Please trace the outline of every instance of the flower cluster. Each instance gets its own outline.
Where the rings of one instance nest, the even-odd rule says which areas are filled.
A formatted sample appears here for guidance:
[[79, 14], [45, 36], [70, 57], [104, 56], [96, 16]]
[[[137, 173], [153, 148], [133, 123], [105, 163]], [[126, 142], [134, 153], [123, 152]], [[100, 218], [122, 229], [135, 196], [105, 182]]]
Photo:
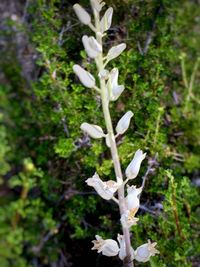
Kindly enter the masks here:
[[[118, 256], [122, 260], [129, 256], [129, 261], [137, 260], [139, 262], [146, 262], [159, 251], [155, 249], [156, 243], [147, 243], [139, 246], [135, 251], [126, 240], [131, 236], [124, 236], [129, 232], [129, 228], [137, 224], [138, 220], [135, 216], [140, 206], [140, 195], [142, 191], [143, 187], [130, 186], [126, 184], [138, 176], [141, 164], [147, 155], [142, 150], [138, 149], [135, 153], [132, 160], [125, 170], [126, 179], [124, 182], [120, 172], [115, 172], [116, 176], [116, 181], [113, 180], [103, 181], [96, 172], [91, 178], [86, 179], [87, 185], [93, 187], [100, 197], [106, 200], [113, 200], [122, 207], [120, 215], [120, 221], [122, 225], [123, 235], [118, 234], [117, 241], [110, 239], [103, 239], [101, 236], [97, 235], [92, 249], [106, 256]], [[89, 58], [94, 59], [98, 70], [98, 74], [100, 89], [94, 76], [86, 70], [77, 64], [73, 66], [73, 70], [83, 85], [88, 88], [95, 89], [101, 96], [104, 109], [108, 107], [110, 101], [116, 101], [124, 90], [124, 85], [119, 85], [118, 80], [119, 72], [117, 68], [113, 68], [110, 72], [106, 67], [109, 62], [120, 55], [126, 49], [126, 44], [122, 43], [113, 47], [108, 51], [106, 56], [103, 56], [102, 38], [106, 35], [106, 31], [111, 27], [113, 11], [111, 7], [107, 9], [100, 20], [100, 13], [105, 3], [100, 0], [90, 0], [91, 6], [94, 14], [95, 22], [93, 26], [90, 14], [82, 7], [78, 3], [73, 6], [75, 12], [80, 21], [84, 24], [89, 26], [94, 33], [96, 37], [84, 35], [82, 39], [83, 46]], [[118, 122], [115, 128], [115, 134], [110, 126], [109, 115], [104, 113], [107, 129], [105, 133], [100, 126], [85, 122], [81, 124], [81, 130], [91, 137], [95, 139], [105, 138], [106, 145], [113, 151], [117, 151], [115, 138], [123, 134], [128, 130], [131, 120], [134, 115], [132, 111], [127, 111]], [[117, 169], [121, 168], [116, 153], [113, 157], [113, 163]], [[119, 192], [124, 191], [125, 185], [127, 188], [127, 195], [120, 197]], [[118, 198], [114, 195], [118, 192]]]

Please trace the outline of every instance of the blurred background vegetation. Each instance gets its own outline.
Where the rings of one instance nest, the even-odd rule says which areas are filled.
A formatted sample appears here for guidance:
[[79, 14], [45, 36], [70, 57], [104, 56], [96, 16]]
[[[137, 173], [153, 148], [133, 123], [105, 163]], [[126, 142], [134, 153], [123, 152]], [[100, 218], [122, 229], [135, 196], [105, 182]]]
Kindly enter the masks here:
[[[89, 62], [82, 47], [81, 38], [83, 34], [91, 34], [90, 30], [80, 24], [73, 12], [72, 7], [75, 1], [59, 0], [1, 0], [0, 5], [1, 16], [0, 21], [0, 81], [0, 267], [36, 267], [123, 266], [117, 258], [108, 258], [91, 251], [91, 241], [96, 233], [113, 239], [120, 230], [118, 209], [115, 204], [103, 201], [85, 183], [85, 179], [92, 176], [95, 170], [104, 178], [115, 179], [109, 152], [102, 141], [92, 140], [81, 132], [80, 124], [85, 121], [97, 124], [103, 123], [100, 99], [90, 90], [81, 86], [72, 71], [72, 65], [77, 62], [94, 72], [94, 65]], [[118, 67], [120, 71], [120, 84], [126, 84], [126, 89], [122, 96], [111, 108], [114, 125], [127, 110], [134, 111], [134, 118], [126, 135], [118, 138], [118, 145], [123, 171], [129, 163], [135, 151], [140, 148], [147, 152], [148, 156], [142, 167], [141, 175], [135, 182], [140, 185], [142, 176], [148, 174], [144, 192], [141, 198], [141, 208], [138, 214], [140, 220], [137, 226], [132, 228], [132, 242], [134, 249], [149, 239], [158, 242], [160, 255], [152, 258], [150, 262], [135, 266], [168, 267], [200, 267], [200, 245], [198, 240], [200, 209], [200, 199], [198, 189], [200, 185], [200, 56], [200, 0], [109, 0], [106, 5], [114, 7], [114, 17], [111, 30], [105, 40], [105, 50], [115, 43], [126, 42], [128, 47], [124, 53], [111, 64]], [[89, 1], [78, 1], [90, 11]]]

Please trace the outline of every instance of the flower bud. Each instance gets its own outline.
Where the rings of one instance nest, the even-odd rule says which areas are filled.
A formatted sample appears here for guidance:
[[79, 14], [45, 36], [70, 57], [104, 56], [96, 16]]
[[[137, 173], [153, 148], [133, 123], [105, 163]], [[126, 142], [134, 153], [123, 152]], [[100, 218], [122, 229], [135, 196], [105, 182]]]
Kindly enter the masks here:
[[127, 44], [124, 43], [120, 44], [111, 48], [108, 52], [107, 57], [107, 61], [109, 61], [117, 57], [125, 50], [126, 46], [126, 45]]
[[139, 149], [140, 150], [137, 150], [135, 154], [133, 159], [126, 169], [125, 174], [126, 172], [126, 177], [129, 179], [133, 179], [138, 175], [140, 168], [142, 162], [146, 156], [146, 153], [143, 154], [143, 151]]
[[100, 12], [102, 8], [105, 4], [106, 3], [101, 0], [90, 0], [90, 1], [92, 8], [98, 12]]
[[123, 116], [119, 121], [117, 124], [116, 129], [117, 134], [123, 134], [128, 128], [130, 124], [130, 121], [133, 116], [133, 112], [129, 111], [124, 114], [126, 115], [123, 115]]
[[149, 260], [151, 256], [156, 256], [154, 255], [159, 254], [159, 251], [154, 247], [158, 244], [156, 242], [152, 243], [151, 243], [149, 239], [148, 241], [149, 242], [138, 247], [134, 253], [135, 255], [135, 259], [139, 262], [145, 262], [149, 261]]
[[125, 201], [128, 211], [129, 209], [132, 213], [132, 215], [133, 217], [139, 208], [140, 204], [139, 197], [138, 197], [139, 195], [142, 191], [142, 187], [138, 188], [135, 187], [137, 186], [131, 186], [129, 187], [129, 185], [127, 188], [127, 192], [128, 194], [125, 199]]
[[81, 6], [79, 4], [75, 4], [74, 6], [73, 4], [73, 8], [77, 16], [82, 23], [86, 25], [90, 24], [91, 20], [91, 18], [87, 11]]
[[101, 127], [99, 127], [99, 126], [87, 123], [82, 123], [80, 129], [81, 127], [81, 130], [85, 132], [90, 136], [93, 138], [98, 139], [104, 137], [105, 135]]
[[113, 68], [110, 74], [110, 75], [107, 85], [108, 91], [109, 89], [110, 96], [110, 100], [113, 101], [117, 100], [119, 96], [120, 96], [124, 89], [124, 86], [122, 85], [118, 85], [118, 78], [119, 72], [117, 68]]
[[118, 178], [117, 182], [113, 181], [114, 180], [110, 180], [106, 182], [104, 182], [102, 181], [97, 173], [95, 173], [92, 178], [88, 178], [86, 181], [86, 183], [90, 186], [94, 187], [94, 188], [101, 197], [106, 200], [110, 200], [114, 195], [114, 194], [119, 188], [122, 184], [123, 182], [122, 180]]
[[[124, 260], [126, 257], [127, 256], [126, 251], [126, 247], [125, 240], [123, 235], [118, 234], [117, 240], [118, 240], [120, 246], [119, 246], [120, 248], [119, 253], [118, 255], [121, 260]], [[134, 251], [132, 247], [131, 248], [131, 255], [130, 260], [132, 261], [134, 258]]]
[[100, 29], [102, 33], [103, 33], [108, 30], [111, 26], [112, 21], [113, 9], [112, 7], [111, 7], [107, 9], [105, 13], [100, 22]]
[[103, 255], [108, 256], [115, 256], [117, 255], [119, 251], [119, 247], [116, 241], [112, 239], [105, 239], [107, 240], [102, 239], [102, 237], [98, 235], [95, 236], [96, 240], [93, 240], [94, 246], [93, 245], [92, 250], [94, 250], [96, 249], [98, 253], [102, 252]]
[[74, 73], [76, 74], [83, 85], [89, 88], [93, 88], [95, 85], [95, 78], [88, 72], [78, 65], [74, 65], [73, 68]]
[[87, 37], [89, 36], [85, 35], [82, 37], [82, 41], [86, 52], [90, 58], [95, 58], [100, 54], [98, 53], [102, 52], [102, 48], [101, 46], [93, 36], [91, 37]]

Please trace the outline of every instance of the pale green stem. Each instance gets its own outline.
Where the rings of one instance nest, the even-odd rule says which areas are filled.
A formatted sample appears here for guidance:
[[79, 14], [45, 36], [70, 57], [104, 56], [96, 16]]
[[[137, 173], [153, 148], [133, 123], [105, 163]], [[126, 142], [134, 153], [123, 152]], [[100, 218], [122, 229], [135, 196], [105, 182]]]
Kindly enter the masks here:
[[[105, 122], [109, 138], [111, 154], [114, 166], [115, 174], [117, 179], [117, 177], [123, 179], [119, 157], [116, 143], [113, 129], [112, 122], [109, 109], [109, 103], [106, 90], [107, 90], [105, 81], [104, 79], [100, 79], [100, 83], [101, 95], [102, 105]], [[131, 262], [131, 247], [130, 234], [129, 229], [122, 226], [123, 233], [125, 241], [126, 247], [126, 252], [127, 256], [123, 263], [124, 263], [124, 267], [134, 267], [133, 262], [132, 260]], [[126, 208], [125, 205], [124, 188], [124, 184], [122, 184], [122, 185], [118, 190], [118, 200], [119, 204], [120, 214], [121, 215], [125, 212]], [[101, 31], [100, 30], [99, 23], [100, 25], [99, 14], [96, 12], [94, 12], [95, 20], [95, 25], [97, 30], [96, 37], [98, 42], [102, 45], [102, 35], [97, 33]], [[104, 68], [103, 55], [103, 51], [98, 57], [96, 60], [97, 67], [99, 72], [101, 72]]]

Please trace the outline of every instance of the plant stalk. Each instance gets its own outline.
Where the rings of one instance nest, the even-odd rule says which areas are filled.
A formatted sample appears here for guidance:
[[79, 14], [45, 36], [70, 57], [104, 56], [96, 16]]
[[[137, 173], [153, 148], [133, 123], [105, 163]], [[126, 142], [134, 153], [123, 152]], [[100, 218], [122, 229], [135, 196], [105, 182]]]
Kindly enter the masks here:
[[[113, 128], [111, 117], [109, 109], [109, 101], [107, 95], [107, 90], [105, 81], [103, 78], [99, 78], [100, 82], [101, 97], [102, 105], [103, 112], [106, 126], [109, 139], [111, 154], [113, 162], [115, 174], [117, 179], [117, 177], [123, 180], [123, 174], [122, 176], [121, 166], [120, 162], [114, 133]], [[123, 262], [123, 266], [126, 267], [134, 267], [133, 261], [131, 259], [131, 247], [130, 234], [129, 229], [122, 226], [122, 229], [125, 241], [126, 249], [126, 254], [127, 256]], [[125, 211], [126, 210], [125, 203], [124, 188], [124, 184], [122, 184], [122, 185], [118, 190], [118, 196], [120, 215], [122, 215]], [[102, 35], [97, 33], [100, 32], [100, 25], [99, 14], [96, 12], [94, 12], [95, 20], [95, 25], [97, 30], [96, 37], [97, 41], [102, 45]], [[103, 51], [102, 54], [101, 52], [96, 60], [96, 63], [99, 73], [104, 69], [103, 55]]]

